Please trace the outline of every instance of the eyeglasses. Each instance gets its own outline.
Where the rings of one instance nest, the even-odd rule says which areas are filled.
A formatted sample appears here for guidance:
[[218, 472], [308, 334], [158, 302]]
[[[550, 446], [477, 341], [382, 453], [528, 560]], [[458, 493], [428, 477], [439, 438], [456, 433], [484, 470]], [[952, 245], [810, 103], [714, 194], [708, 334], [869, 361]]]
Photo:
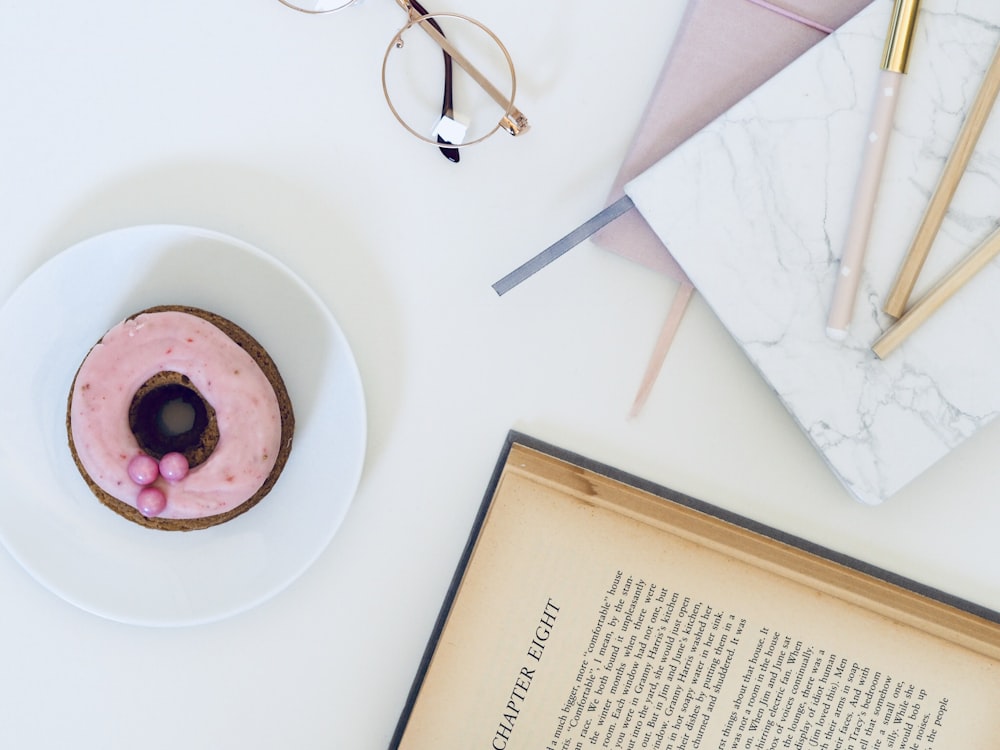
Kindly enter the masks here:
[[[459, 162], [459, 148], [480, 143], [501, 129], [516, 137], [529, 129], [527, 118], [515, 107], [516, 75], [511, 55], [498, 37], [480, 21], [455, 13], [430, 13], [415, 0], [394, 0], [407, 14], [407, 22], [389, 42], [382, 63], [382, 88], [389, 109], [401, 125], [418, 140], [437, 145], [448, 160]], [[288, 8], [311, 15], [332, 13], [357, 4], [357, 0], [277, 0]], [[424, 34], [407, 34], [418, 27]]]

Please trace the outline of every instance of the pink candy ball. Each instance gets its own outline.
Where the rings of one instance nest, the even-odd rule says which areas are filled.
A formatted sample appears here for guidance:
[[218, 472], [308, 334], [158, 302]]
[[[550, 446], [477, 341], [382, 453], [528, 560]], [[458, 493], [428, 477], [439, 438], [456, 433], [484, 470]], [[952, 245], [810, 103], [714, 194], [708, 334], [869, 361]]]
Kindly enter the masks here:
[[148, 518], [158, 516], [164, 509], [166, 505], [166, 496], [160, 489], [152, 487], [146, 487], [138, 493], [136, 501], [136, 506], [140, 513]]
[[127, 472], [130, 478], [137, 484], [143, 486], [151, 484], [157, 477], [159, 473], [159, 467], [155, 459], [145, 454], [138, 454], [128, 462]]
[[176, 452], [165, 454], [161, 459], [159, 465], [159, 473], [167, 480], [171, 482], [176, 482], [181, 480], [188, 474], [189, 468], [188, 462], [186, 458], [183, 454]]

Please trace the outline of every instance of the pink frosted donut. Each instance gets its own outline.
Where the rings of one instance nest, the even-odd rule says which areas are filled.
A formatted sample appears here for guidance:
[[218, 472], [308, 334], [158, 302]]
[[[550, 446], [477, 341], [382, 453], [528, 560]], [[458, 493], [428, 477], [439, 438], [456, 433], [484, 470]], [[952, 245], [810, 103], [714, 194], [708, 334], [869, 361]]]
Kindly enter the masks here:
[[[94, 494], [118, 513], [142, 525], [160, 529], [187, 530], [215, 525], [244, 512], [266, 495], [281, 472], [291, 447], [294, 419], [288, 395], [277, 368], [262, 346], [242, 329], [222, 316], [191, 307], [157, 307], [140, 312], [109, 330], [87, 355], [73, 380], [67, 412], [67, 431], [75, 462]], [[149, 502], [150, 489], [162, 492], [166, 502]], [[160, 472], [150, 468], [147, 456], [160, 463]]]

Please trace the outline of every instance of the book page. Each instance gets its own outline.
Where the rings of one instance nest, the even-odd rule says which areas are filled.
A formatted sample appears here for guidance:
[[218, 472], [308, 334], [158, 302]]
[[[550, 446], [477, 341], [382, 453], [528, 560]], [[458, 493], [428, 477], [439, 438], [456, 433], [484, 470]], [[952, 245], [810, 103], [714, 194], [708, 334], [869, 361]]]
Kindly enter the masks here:
[[399, 745], [405, 750], [455, 748], [492, 750], [698, 750], [779, 749], [868, 750], [994, 747], [1000, 732], [1000, 672], [995, 656], [970, 650], [779, 574], [709, 548], [517, 472], [504, 473]]

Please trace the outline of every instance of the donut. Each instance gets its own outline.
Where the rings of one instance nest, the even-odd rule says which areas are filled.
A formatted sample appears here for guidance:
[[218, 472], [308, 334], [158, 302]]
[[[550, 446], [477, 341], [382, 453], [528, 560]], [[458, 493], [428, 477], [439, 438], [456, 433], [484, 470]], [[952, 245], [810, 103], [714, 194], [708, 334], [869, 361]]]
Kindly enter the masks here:
[[165, 305], [142, 310], [108, 330], [90, 350], [76, 371], [68, 398], [66, 421], [68, 441], [73, 460], [90, 490], [106, 506], [131, 522], [154, 529], [188, 531], [218, 525], [247, 511], [268, 494], [284, 468], [292, 447], [294, 416], [287, 390], [275, 363], [261, 344], [236, 324], [222, 316], [196, 307]]

